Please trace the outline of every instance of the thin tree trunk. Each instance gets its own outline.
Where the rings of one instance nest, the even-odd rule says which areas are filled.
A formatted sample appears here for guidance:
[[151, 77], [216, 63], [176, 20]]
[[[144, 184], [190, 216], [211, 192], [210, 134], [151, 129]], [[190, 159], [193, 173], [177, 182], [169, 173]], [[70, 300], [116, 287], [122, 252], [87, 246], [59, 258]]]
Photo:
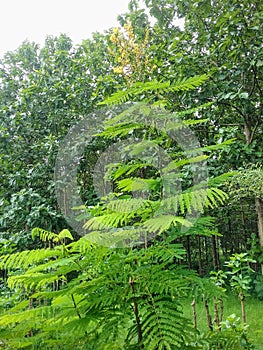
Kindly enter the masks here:
[[213, 266], [215, 271], [218, 271], [219, 265], [218, 267], [218, 263], [217, 254], [218, 256], [217, 250], [216, 237], [214, 236], [212, 236], [212, 243], [213, 255], [212, 253], [213, 261]]
[[242, 225], [243, 235], [244, 241], [243, 241], [245, 249], [247, 250], [248, 249], [247, 246], [246, 228], [245, 219], [245, 215], [243, 206], [242, 202], [240, 202], [241, 214]]
[[204, 263], [207, 265], [205, 266], [209, 266], [209, 246], [208, 242], [210, 238], [209, 238], [205, 236], [203, 239], [204, 239], [204, 249], [203, 249], [205, 257], [204, 255]]
[[221, 323], [223, 319], [224, 308], [223, 299], [221, 298], [219, 299], [220, 305], [220, 311], [219, 322]]
[[191, 304], [192, 309], [193, 313], [193, 320], [194, 328], [197, 329], [197, 321], [196, 306], [196, 299], [193, 299], [192, 303]]
[[239, 297], [241, 304], [242, 320], [245, 324], [246, 322], [246, 318], [245, 303], [245, 297], [243, 293], [241, 293], [240, 292]]
[[191, 248], [190, 237], [189, 234], [186, 238], [186, 244], [187, 250], [186, 248], [187, 254], [188, 269], [190, 270], [192, 269], [191, 254]]
[[209, 307], [207, 299], [206, 300], [204, 294], [203, 296], [203, 300], [206, 313], [207, 323], [210, 330], [213, 331], [212, 319], [210, 314]]
[[233, 246], [232, 241], [233, 237], [233, 233], [231, 221], [231, 213], [232, 212], [228, 211], [228, 231], [230, 239], [229, 239], [227, 243], [230, 242], [229, 246], [230, 248], [230, 253], [233, 254]]
[[215, 323], [217, 327], [217, 331], [220, 331], [220, 326], [219, 315], [219, 311], [218, 306], [219, 302], [217, 298], [218, 297], [214, 297], [214, 323]]
[[201, 247], [201, 238], [198, 234], [197, 238], [198, 244], [198, 262], [199, 274], [202, 275], [203, 271], [202, 266], [202, 262]]
[[219, 249], [218, 247], [220, 246], [219, 241], [219, 237], [216, 236], [217, 253], [216, 256], [218, 269], [220, 269], [221, 266], [220, 261], [220, 254]]

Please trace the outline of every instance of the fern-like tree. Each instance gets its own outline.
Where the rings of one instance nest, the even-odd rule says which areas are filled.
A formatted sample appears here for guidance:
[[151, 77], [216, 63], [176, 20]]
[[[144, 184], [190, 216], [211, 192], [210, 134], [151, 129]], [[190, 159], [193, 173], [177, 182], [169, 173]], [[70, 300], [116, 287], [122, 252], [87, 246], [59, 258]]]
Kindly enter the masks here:
[[[175, 119], [175, 115], [167, 119], [167, 112], [163, 109], [155, 109], [143, 104], [136, 104], [106, 121], [104, 129], [98, 136], [114, 141], [122, 139], [124, 147], [118, 146], [120, 158], [115, 158], [115, 152], [111, 151], [112, 160], [107, 167], [106, 176], [112, 183], [112, 190], [108, 191], [97, 205], [83, 209], [88, 218], [85, 227], [90, 233], [76, 242], [66, 243], [73, 238], [68, 231], [63, 231], [58, 235], [34, 229], [34, 236], [38, 235], [42, 240], [50, 242], [50, 248], [22, 252], [3, 256], [1, 260], [1, 268], [9, 271], [8, 287], [18, 292], [23, 291], [20, 303], [15, 303], [0, 319], [2, 330], [1, 337], [6, 347], [20, 348], [24, 347], [37, 348], [87, 349], [190, 349], [196, 333], [190, 322], [183, 316], [182, 302], [196, 284], [203, 285], [197, 276], [184, 267], [185, 251], [179, 240], [186, 235], [210, 235], [217, 234], [211, 218], [204, 215], [206, 209], [221, 204], [228, 196], [215, 186], [224, 180], [226, 176], [194, 182], [190, 167], [205, 161], [211, 149], [192, 149], [184, 152], [173, 138], [173, 130], [183, 132], [183, 122]], [[156, 127], [158, 119], [165, 123], [167, 133], [161, 128]], [[162, 163], [164, 151], [170, 156]], [[98, 173], [101, 182], [106, 180]], [[178, 191], [178, 180], [182, 189]], [[199, 218], [193, 214], [199, 212]]]

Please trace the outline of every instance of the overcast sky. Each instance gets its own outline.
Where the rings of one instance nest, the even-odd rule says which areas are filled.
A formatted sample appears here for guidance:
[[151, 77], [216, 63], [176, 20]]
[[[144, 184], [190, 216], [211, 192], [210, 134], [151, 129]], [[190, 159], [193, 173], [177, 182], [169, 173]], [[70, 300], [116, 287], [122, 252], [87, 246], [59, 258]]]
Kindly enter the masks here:
[[27, 39], [43, 45], [46, 35], [58, 35], [62, 33], [68, 34], [75, 44], [81, 43], [82, 39], [90, 37], [92, 32], [98, 31], [101, 32], [104, 30], [118, 25], [117, 16], [122, 13], [127, 12], [129, 0], [1, 0], [0, 15], [0, 56], [10, 50], [15, 50], [23, 41]]

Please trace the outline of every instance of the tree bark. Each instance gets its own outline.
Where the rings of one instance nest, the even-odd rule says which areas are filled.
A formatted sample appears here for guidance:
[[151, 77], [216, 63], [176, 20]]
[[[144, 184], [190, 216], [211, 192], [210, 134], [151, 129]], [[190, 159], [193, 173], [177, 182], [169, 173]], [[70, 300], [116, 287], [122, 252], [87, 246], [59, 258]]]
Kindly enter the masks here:
[[223, 319], [224, 308], [223, 299], [221, 298], [219, 299], [220, 305], [220, 311], [219, 322], [221, 323]]
[[251, 130], [251, 127], [247, 121], [244, 126], [244, 131], [246, 139], [246, 144], [248, 145], [252, 142], [253, 138], [253, 134]]
[[242, 245], [244, 242], [244, 246], [246, 250], [248, 249], [247, 244], [247, 237], [245, 218], [245, 214], [242, 202], [240, 202], [241, 215], [241, 219], [243, 234], [243, 240]]
[[212, 236], [212, 250], [213, 266], [215, 271], [218, 271], [219, 270], [219, 266], [218, 255], [217, 246], [216, 237], [214, 236]]
[[196, 306], [196, 299], [193, 299], [192, 303], [191, 303], [193, 314], [193, 320], [194, 328], [197, 329], [197, 321]]
[[216, 326], [217, 331], [220, 331], [220, 327], [219, 314], [219, 310], [218, 308], [219, 302], [217, 297], [214, 297], [214, 322]]
[[241, 292], [239, 295], [239, 300], [240, 298], [241, 305], [242, 319], [243, 323], [246, 323], [246, 318], [245, 303], [245, 297], [243, 293]]
[[201, 239], [200, 235], [197, 236], [198, 248], [198, 265], [199, 275], [201, 276], [203, 273], [202, 264], [202, 260], [201, 245]]
[[192, 269], [191, 254], [191, 247], [190, 238], [189, 234], [186, 238], [186, 247], [187, 255], [188, 269], [190, 270]]
[[211, 331], [213, 331], [213, 327], [211, 315], [210, 314], [208, 302], [204, 295], [202, 295], [205, 309], [206, 313], [207, 323], [210, 330]]

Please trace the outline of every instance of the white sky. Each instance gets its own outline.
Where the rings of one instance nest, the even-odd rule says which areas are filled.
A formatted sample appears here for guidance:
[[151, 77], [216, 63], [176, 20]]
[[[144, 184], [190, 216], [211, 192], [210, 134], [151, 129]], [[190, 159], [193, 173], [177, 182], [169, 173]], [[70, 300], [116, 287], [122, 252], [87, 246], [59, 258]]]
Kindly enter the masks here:
[[81, 43], [82, 39], [90, 37], [92, 32], [105, 30], [118, 25], [117, 16], [128, 11], [128, 6], [129, 0], [0, 0], [0, 56], [2, 57], [5, 52], [16, 49], [20, 45], [27, 39], [43, 45], [45, 39], [47, 35], [58, 35], [61, 33], [66, 33], [73, 40], [74, 44]]

